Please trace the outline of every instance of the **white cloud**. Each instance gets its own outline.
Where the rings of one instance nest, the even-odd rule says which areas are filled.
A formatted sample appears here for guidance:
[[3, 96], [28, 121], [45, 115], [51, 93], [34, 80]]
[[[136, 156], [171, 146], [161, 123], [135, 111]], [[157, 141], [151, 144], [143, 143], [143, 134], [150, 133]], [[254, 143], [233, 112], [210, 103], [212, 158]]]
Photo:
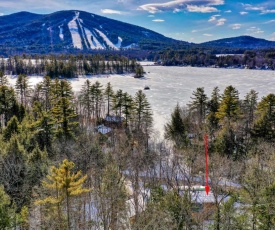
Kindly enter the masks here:
[[214, 36], [211, 34], [203, 34], [203, 36], [208, 36], [206, 37]]
[[191, 12], [199, 12], [204, 13], [213, 12], [217, 12], [218, 10], [212, 6], [218, 5], [222, 5], [224, 4], [224, 0], [173, 0], [163, 3], [154, 3], [141, 5], [138, 9], [147, 11], [151, 13], [155, 13], [163, 11], [174, 11], [175, 9], [180, 10], [186, 9]]
[[227, 10], [227, 11], [224, 12], [226, 13], [232, 13], [232, 11], [231, 10]]
[[155, 22], [164, 22], [166, 20], [160, 19], [155, 19], [151, 21]]
[[249, 27], [251, 28], [247, 29], [247, 32], [251, 35], [259, 34], [264, 33], [264, 31], [257, 27]]
[[214, 7], [206, 6], [201, 6], [191, 5], [187, 5], [187, 10], [190, 12], [192, 12], [205, 13], [218, 12], [218, 9]]
[[114, 10], [110, 9], [101, 9], [101, 12], [104, 14], [122, 14], [121, 11]]
[[0, 13], [0, 16], [4, 16], [4, 13]]
[[273, 10], [264, 10], [260, 13], [263, 14], [275, 13], [275, 9], [271, 9]]
[[220, 26], [224, 25], [227, 20], [224, 18], [220, 18], [222, 19], [217, 20], [216, 26]]
[[275, 13], [275, 9], [266, 9], [265, 7], [261, 6], [254, 6], [250, 4], [241, 4], [244, 6], [245, 10], [252, 11], [261, 11], [261, 14], [264, 14]]
[[264, 23], [264, 24], [268, 24], [273, 23], [275, 22], [275, 20], [270, 20], [265, 22]]
[[177, 13], [183, 11], [181, 9], [175, 8], [173, 11], [173, 13]]
[[230, 28], [234, 30], [240, 29], [241, 28], [241, 24], [235, 23], [237, 24], [234, 24], [230, 25]]
[[193, 30], [190, 32], [194, 33], [198, 32], [198, 30]]
[[148, 17], [156, 17], [153, 15], [148, 15]]
[[240, 12], [241, 15], [245, 15], [249, 13], [247, 12], [241, 11], [243, 12]]
[[222, 15], [214, 15], [210, 17], [208, 21], [209, 22], [214, 23], [217, 25], [215, 26], [220, 26], [224, 25], [227, 20], [224, 18], [217, 19], [217, 17], [219, 17]]
[[264, 9], [264, 7], [258, 6], [254, 6], [250, 4], [243, 4], [243, 5], [245, 8], [245, 10], [258, 11], [263, 11]]

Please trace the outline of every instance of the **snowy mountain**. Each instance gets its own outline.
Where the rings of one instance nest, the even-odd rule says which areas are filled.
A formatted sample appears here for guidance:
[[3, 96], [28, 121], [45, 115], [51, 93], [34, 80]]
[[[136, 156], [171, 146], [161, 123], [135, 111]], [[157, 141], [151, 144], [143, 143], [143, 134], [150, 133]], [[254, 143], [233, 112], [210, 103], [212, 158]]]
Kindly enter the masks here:
[[180, 46], [188, 44], [187, 42], [178, 41], [164, 36], [153, 31], [140, 27], [107, 18], [90, 13], [81, 11], [75, 11], [61, 11], [46, 15], [33, 14], [28, 12], [22, 12], [0, 17], [0, 51], [10, 49], [16, 52], [25, 51], [32, 51], [40, 53], [50, 51], [79, 50], [83, 51], [96, 50], [118, 50], [122, 48], [127, 49], [131, 48], [138, 49], [155, 49], [174, 46]]

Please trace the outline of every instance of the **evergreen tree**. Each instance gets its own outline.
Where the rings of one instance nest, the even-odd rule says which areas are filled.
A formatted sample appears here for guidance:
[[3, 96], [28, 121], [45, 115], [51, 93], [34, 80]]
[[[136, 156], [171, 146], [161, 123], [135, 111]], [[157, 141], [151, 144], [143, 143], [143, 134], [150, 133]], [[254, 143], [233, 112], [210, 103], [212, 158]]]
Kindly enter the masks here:
[[208, 99], [207, 96], [204, 91], [204, 90], [203, 86], [202, 88], [198, 88], [191, 94], [195, 97], [191, 97], [192, 101], [190, 105], [190, 108], [191, 112], [195, 112], [196, 116], [197, 114], [199, 124], [202, 124], [204, 121], [206, 115], [207, 103]]
[[275, 137], [275, 96], [274, 94], [270, 94], [262, 98], [257, 107], [257, 111], [256, 112], [258, 118], [255, 122], [255, 125], [253, 129], [252, 134], [253, 136], [258, 138], [262, 138], [268, 141], [273, 141]]
[[6, 141], [11, 140], [9, 139], [13, 136], [11, 135], [18, 134], [20, 132], [20, 128], [18, 120], [16, 116], [13, 116], [9, 121], [6, 128], [4, 129], [3, 134], [3, 139]]
[[6, 126], [11, 117], [15, 115], [19, 117], [19, 105], [18, 105], [16, 100], [14, 91], [13, 89], [6, 86], [0, 86], [0, 122], [2, 126]]
[[2, 71], [0, 71], [0, 87], [8, 84], [8, 82], [7, 75], [6, 77]]
[[2, 154], [0, 161], [0, 184], [4, 185], [5, 190], [10, 197], [13, 203], [15, 203], [17, 210], [20, 210], [24, 205], [28, 204], [31, 196], [31, 187], [28, 182], [27, 177], [27, 171], [26, 162], [27, 158], [26, 151], [23, 146], [19, 142], [17, 136], [13, 136], [10, 140]]
[[92, 85], [91, 90], [92, 96], [94, 99], [94, 103], [95, 117], [96, 121], [98, 121], [100, 117], [102, 104], [103, 102], [103, 94], [102, 85], [97, 81]]
[[74, 120], [77, 116], [74, 106], [72, 103], [73, 97], [73, 93], [72, 88], [69, 82], [64, 80], [62, 80], [62, 81], [54, 83], [54, 90], [52, 93], [54, 100], [53, 106], [51, 110], [51, 114], [52, 114], [54, 119], [56, 122], [56, 134], [59, 138], [60, 137], [62, 136], [66, 138], [70, 138], [74, 137], [74, 128], [77, 124], [78, 123]]
[[134, 116], [134, 128], [138, 131], [142, 131], [145, 133], [147, 133], [152, 126], [153, 120], [151, 108], [146, 96], [142, 91], [143, 90], [139, 90], [135, 95], [134, 100], [134, 112], [133, 110]]
[[4, 189], [4, 186], [1, 185], [0, 188], [0, 228], [3, 229], [11, 229], [16, 226], [15, 225], [16, 219], [16, 215], [14, 207], [12, 206], [10, 198], [6, 193]]
[[128, 127], [129, 119], [130, 121], [133, 112], [134, 106], [133, 98], [127, 93], [123, 93], [123, 94], [122, 111], [125, 117], [125, 126]]
[[73, 197], [79, 196], [90, 191], [91, 190], [83, 188], [84, 183], [87, 178], [87, 175], [83, 176], [82, 175], [81, 171], [74, 173], [73, 170], [75, 166], [74, 163], [65, 159], [58, 167], [52, 166], [50, 173], [47, 177], [47, 180], [43, 181], [43, 187], [49, 189], [53, 195], [44, 198], [36, 201], [36, 204], [46, 205], [47, 204], [53, 205], [57, 205], [58, 209], [57, 211], [61, 222], [62, 210], [64, 210], [61, 205], [65, 205], [66, 214], [67, 218], [66, 219], [67, 224], [66, 229], [72, 229], [73, 227], [71, 223], [71, 214], [74, 210], [71, 206]]
[[42, 104], [44, 109], [46, 112], [50, 111], [52, 105], [51, 104], [50, 96], [51, 94], [51, 80], [49, 76], [45, 76], [41, 84], [41, 92], [43, 100]]
[[84, 122], [85, 125], [89, 125], [91, 118], [92, 113], [94, 105], [94, 99], [91, 92], [91, 84], [90, 80], [86, 80], [80, 92], [79, 97], [79, 102], [81, 109], [81, 115], [83, 116]]
[[21, 74], [20, 74], [17, 79], [16, 82], [15, 87], [17, 94], [19, 98], [20, 103], [26, 107], [27, 105], [27, 99], [29, 96], [30, 90], [29, 86], [28, 79], [27, 75]]
[[211, 133], [218, 128], [218, 118], [216, 116], [216, 112], [217, 114], [220, 103], [220, 99], [219, 88], [217, 87], [215, 87], [212, 92], [211, 98], [209, 102], [208, 103], [208, 108], [209, 114], [208, 112], [207, 118], [210, 130]]
[[172, 114], [171, 115], [171, 120], [165, 126], [165, 134], [164, 136], [165, 138], [174, 142], [176, 148], [179, 148], [186, 147], [188, 143], [187, 131], [181, 115], [179, 104], [177, 104]]
[[114, 94], [114, 92], [112, 86], [110, 82], [108, 82], [105, 90], [104, 93], [107, 103], [107, 116], [111, 115], [110, 114], [111, 100]]
[[226, 87], [222, 96], [222, 98], [217, 114], [216, 112], [216, 117], [222, 122], [227, 122], [230, 124], [231, 121], [235, 121], [240, 115], [240, 103], [238, 94], [239, 94], [237, 90], [232, 86], [231, 85], [227, 87]]

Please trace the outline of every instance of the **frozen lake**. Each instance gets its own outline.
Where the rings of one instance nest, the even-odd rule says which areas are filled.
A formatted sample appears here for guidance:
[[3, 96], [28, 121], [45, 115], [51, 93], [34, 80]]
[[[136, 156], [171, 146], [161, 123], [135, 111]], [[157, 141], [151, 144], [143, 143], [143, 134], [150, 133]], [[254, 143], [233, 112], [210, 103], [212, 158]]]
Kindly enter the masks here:
[[[240, 92], [240, 99], [243, 99], [247, 92], [254, 88], [259, 94], [259, 98], [268, 94], [269, 93], [275, 93], [275, 71], [248, 70], [242, 69], [226, 69], [183, 67], [146, 66], [143, 67], [146, 72], [145, 78], [140, 79], [136, 79], [129, 75], [106, 75], [89, 77], [92, 83], [98, 81], [105, 86], [109, 81], [113, 86], [114, 90], [120, 89], [133, 95], [139, 90], [143, 90], [145, 85], [149, 86], [151, 90], [144, 91], [148, 98], [154, 112], [154, 126], [162, 135], [164, 125], [170, 117], [170, 115], [177, 103], [183, 106], [191, 101], [192, 92], [196, 90], [197, 87], [204, 87], [209, 98], [213, 89], [216, 85], [220, 88], [220, 92], [223, 93], [224, 88], [229, 85], [233, 85]], [[80, 78], [77, 80], [71, 80], [73, 88], [76, 92], [80, 90], [84, 82], [88, 78]], [[29, 82], [33, 85], [36, 84], [43, 79], [40, 77], [31, 77]], [[17, 79], [14, 78], [10, 78], [11, 84], [13, 85]]]

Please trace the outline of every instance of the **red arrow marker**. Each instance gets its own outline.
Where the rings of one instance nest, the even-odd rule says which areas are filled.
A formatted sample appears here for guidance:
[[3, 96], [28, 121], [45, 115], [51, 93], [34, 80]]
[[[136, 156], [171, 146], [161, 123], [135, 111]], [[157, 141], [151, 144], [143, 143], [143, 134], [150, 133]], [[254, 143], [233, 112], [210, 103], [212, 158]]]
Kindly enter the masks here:
[[205, 175], [206, 183], [205, 189], [207, 196], [210, 190], [210, 188], [208, 184], [208, 136], [206, 133], [204, 137], [205, 148], [205, 152], [206, 166], [206, 177]]

